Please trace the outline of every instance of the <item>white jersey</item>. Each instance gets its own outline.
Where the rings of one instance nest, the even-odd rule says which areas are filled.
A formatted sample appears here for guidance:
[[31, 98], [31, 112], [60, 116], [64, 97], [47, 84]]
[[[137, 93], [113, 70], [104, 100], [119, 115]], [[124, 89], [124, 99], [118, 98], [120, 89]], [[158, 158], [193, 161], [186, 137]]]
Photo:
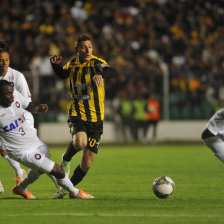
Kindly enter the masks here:
[[[5, 76], [1, 78], [3, 79], [14, 83], [14, 90], [16, 90], [19, 92], [31, 102], [32, 101], [31, 96], [31, 94], [26, 80], [23, 74], [20, 72], [16, 70], [11, 68], [12, 67], [8, 67], [8, 70]], [[31, 113], [27, 111], [26, 110], [25, 117], [32, 128], [34, 128], [34, 119]]]
[[29, 126], [28, 122], [24, 119], [24, 111], [23, 109], [27, 107], [29, 104], [29, 99], [21, 95], [18, 91], [14, 90], [14, 100], [10, 107], [5, 108], [1, 106], [0, 107], [0, 140], [6, 152], [12, 155], [28, 149], [32, 146], [33, 147], [38, 146], [40, 145], [40, 141], [36, 134], [35, 130]]
[[5, 76], [2, 79], [9, 81], [14, 83], [14, 89], [15, 89], [19, 92], [25, 97], [30, 99], [30, 103], [31, 101], [31, 94], [26, 80], [23, 74], [18, 71], [13, 69], [9, 67], [7, 72]]
[[222, 109], [217, 111], [211, 118], [208, 122], [207, 125], [207, 127], [212, 134], [216, 135], [220, 134], [218, 135], [223, 135], [224, 137], [224, 108]]

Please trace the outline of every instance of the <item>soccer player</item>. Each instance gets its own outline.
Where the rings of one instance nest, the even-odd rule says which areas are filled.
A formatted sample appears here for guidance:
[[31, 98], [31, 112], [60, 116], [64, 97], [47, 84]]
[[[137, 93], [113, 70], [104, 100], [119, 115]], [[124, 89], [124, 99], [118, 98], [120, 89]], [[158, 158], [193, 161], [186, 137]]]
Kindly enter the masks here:
[[[23, 74], [9, 67], [10, 63], [9, 47], [6, 41], [2, 40], [0, 40], [0, 79], [3, 80], [12, 81], [14, 84], [14, 88], [18, 91], [25, 97], [31, 101], [31, 93], [30, 93], [28, 85], [25, 78]], [[16, 161], [10, 158], [2, 148], [1, 144], [0, 146], [0, 153], [2, 157], [6, 159], [11, 167], [15, 170], [16, 178], [16, 183], [18, 183], [24, 178], [26, 173], [24, 169], [21, 168], [19, 163]], [[34, 120], [32, 114], [27, 111], [26, 111], [25, 115], [24, 115], [32, 127], [34, 127]]]
[[216, 112], [214, 114], [210, 119], [207, 124], [205, 129], [202, 133], [202, 135], [201, 137], [203, 141], [214, 153], [223, 163], [224, 161], [224, 137], [224, 108], [220, 110], [219, 110]]
[[[65, 154], [63, 156], [61, 165], [69, 176], [69, 163], [74, 155], [78, 152], [82, 150], [82, 157], [81, 162], [74, 171], [71, 180], [74, 186], [80, 183], [91, 167], [96, 156], [103, 131], [104, 109], [104, 99], [105, 95], [104, 84], [104, 78], [107, 78], [116, 76], [116, 71], [109, 66], [106, 61], [93, 55], [93, 46], [91, 38], [85, 35], [81, 35], [77, 40], [75, 47], [76, 56], [64, 66], [62, 68], [62, 57], [57, 55], [51, 56], [50, 61], [55, 74], [61, 79], [65, 79], [69, 78], [72, 101], [70, 106], [68, 123], [70, 128], [72, 139]], [[66, 194], [66, 190], [60, 189], [54, 196], [54, 198], [63, 198]]]
[[49, 109], [47, 105], [43, 104], [36, 106], [23, 96], [17, 91], [14, 92], [13, 83], [5, 80], [0, 80], [0, 141], [9, 156], [24, 165], [30, 168], [26, 177], [17, 185], [12, 189], [13, 193], [21, 196], [27, 199], [36, 199], [28, 190], [28, 185], [33, 183], [36, 180], [44, 173], [52, 175], [56, 178], [58, 185], [64, 188], [68, 191], [71, 198], [92, 198], [94, 197], [80, 190], [75, 188], [67, 176], [65, 176], [64, 170], [56, 163], [49, 159], [50, 157], [47, 146], [39, 139], [34, 129], [30, 127], [27, 121], [24, 117], [24, 108], [32, 112], [45, 112]]
[[[0, 79], [10, 81], [14, 83], [14, 89], [21, 93], [21, 94], [31, 102], [31, 94], [26, 80], [23, 74], [16, 70], [9, 67], [10, 65], [10, 60], [9, 47], [6, 41], [4, 40], [0, 40]], [[16, 177], [16, 183], [18, 183], [24, 178], [26, 174], [25, 170], [21, 168], [19, 163], [11, 158], [6, 154], [5, 150], [2, 150], [1, 144], [0, 146], [0, 153], [8, 162], [15, 171]], [[34, 127], [34, 120], [33, 116], [29, 111], [25, 110], [24, 111], [24, 116], [29, 124], [31, 128], [32, 128], [36, 131]], [[56, 187], [59, 188], [55, 179], [54, 176], [50, 176], [54, 182]]]

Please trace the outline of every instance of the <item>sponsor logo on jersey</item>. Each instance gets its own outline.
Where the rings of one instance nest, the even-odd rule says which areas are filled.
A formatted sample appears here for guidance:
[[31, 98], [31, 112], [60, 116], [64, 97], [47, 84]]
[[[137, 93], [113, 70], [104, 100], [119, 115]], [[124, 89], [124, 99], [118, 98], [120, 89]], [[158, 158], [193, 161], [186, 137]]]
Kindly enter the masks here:
[[92, 87], [91, 83], [85, 84], [87, 83], [83, 83], [82, 85], [75, 83], [74, 82], [73, 87], [76, 87], [78, 91], [79, 90], [87, 90], [92, 88]]
[[20, 117], [13, 122], [12, 122], [8, 125], [6, 125], [3, 129], [5, 133], [9, 132], [17, 128], [18, 127], [20, 127], [24, 121], [24, 119], [22, 115], [21, 117]]
[[90, 95], [88, 94], [86, 95], [73, 95], [73, 99], [76, 100], [89, 100], [90, 99]]

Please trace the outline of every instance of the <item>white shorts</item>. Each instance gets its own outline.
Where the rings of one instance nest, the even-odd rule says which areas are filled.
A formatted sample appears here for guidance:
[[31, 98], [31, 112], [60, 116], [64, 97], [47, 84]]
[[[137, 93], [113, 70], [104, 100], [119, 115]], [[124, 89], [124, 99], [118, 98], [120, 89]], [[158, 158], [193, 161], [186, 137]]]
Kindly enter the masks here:
[[56, 163], [49, 159], [50, 157], [49, 150], [48, 152], [48, 147], [44, 144], [43, 144], [38, 147], [28, 149], [15, 154], [8, 153], [9, 156], [15, 160], [26, 166], [31, 169], [34, 170], [46, 173], [50, 173], [52, 170], [55, 164]]

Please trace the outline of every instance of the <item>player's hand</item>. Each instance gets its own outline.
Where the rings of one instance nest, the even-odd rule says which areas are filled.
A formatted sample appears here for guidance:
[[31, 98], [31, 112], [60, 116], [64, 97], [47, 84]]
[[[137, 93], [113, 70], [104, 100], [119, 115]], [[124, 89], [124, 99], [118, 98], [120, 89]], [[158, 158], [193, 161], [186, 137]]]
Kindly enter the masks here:
[[48, 110], [48, 105], [46, 104], [41, 104], [37, 106], [36, 107], [36, 111], [39, 112], [47, 112]]
[[62, 56], [56, 55], [54, 55], [49, 58], [49, 59], [51, 63], [56, 64], [61, 64], [62, 60]]
[[102, 75], [98, 74], [94, 76], [93, 75], [93, 80], [96, 85], [96, 86], [101, 87], [102, 85]]

